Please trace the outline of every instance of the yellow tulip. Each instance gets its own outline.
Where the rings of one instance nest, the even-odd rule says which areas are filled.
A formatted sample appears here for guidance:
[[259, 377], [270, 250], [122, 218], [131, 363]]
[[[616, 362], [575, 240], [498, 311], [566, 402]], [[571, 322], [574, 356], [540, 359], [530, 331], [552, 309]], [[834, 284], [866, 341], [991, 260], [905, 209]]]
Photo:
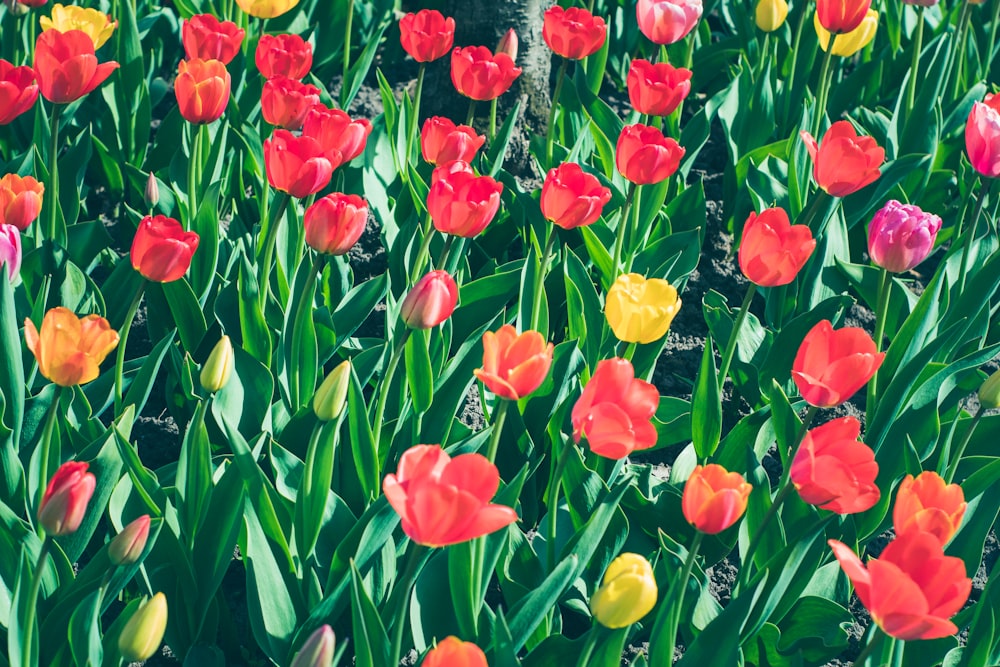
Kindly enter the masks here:
[[71, 386], [88, 383], [98, 377], [100, 364], [119, 342], [119, 335], [104, 318], [97, 315], [89, 315], [81, 319], [68, 309], [59, 306], [48, 311], [43, 320], [40, 333], [30, 319], [26, 319], [24, 333], [27, 346], [37, 360], [40, 374], [60, 386]]
[[978, 391], [978, 398], [982, 406], [987, 409], [995, 409], [1000, 408], [1000, 370], [993, 373], [980, 387]]
[[228, 382], [234, 367], [234, 351], [229, 336], [223, 336], [213, 349], [203, 366], [199, 378], [203, 388], [210, 392], [216, 392], [222, 389]]
[[614, 333], [620, 340], [631, 343], [649, 343], [657, 340], [665, 335], [682, 304], [675, 288], [664, 279], [647, 279], [638, 274], [626, 274], [619, 277], [608, 292], [605, 305], [605, 312], [608, 322]]
[[112, 35], [117, 23], [111, 21], [110, 17], [95, 9], [69, 5], [54, 4], [50, 17], [41, 16], [40, 24], [43, 31], [54, 30], [64, 33], [73, 30], [78, 30], [87, 34], [94, 43], [95, 50], [101, 47]]
[[759, 0], [755, 9], [755, 21], [758, 28], [765, 32], [772, 32], [778, 29], [784, 24], [789, 10], [788, 3], [784, 0]]
[[644, 557], [631, 553], [624, 553], [611, 562], [604, 576], [601, 587], [595, 592], [590, 601], [590, 607], [595, 619], [603, 626], [613, 629], [625, 628], [638, 621], [651, 611], [656, 604], [658, 592], [651, 565]]
[[243, 11], [255, 17], [265, 19], [273, 18], [281, 15], [293, 9], [299, 2], [299, 0], [237, 0], [237, 3]]
[[[853, 31], [837, 35], [834, 40], [831, 52], [835, 56], [850, 57], [869, 44], [873, 39], [876, 33], [879, 21], [879, 13], [875, 10], [870, 9], [860, 25]], [[821, 48], [825, 51], [828, 46], [831, 35], [820, 23], [818, 13], [814, 17], [814, 23]]]
[[135, 662], [144, 661], [150, 658], [160, 646], [167, 625], [167, 600], [162, 592], [156, 594], [149, 600], [141, 604], [122, 629], [118, 642], [119, 653], [127, 662]]
[[339, 417], [345, 406], [348, 388], [349, 388], [352, 368], [350, 360], [345, 360], [330, 372], [315, 394], [313, 402], [313, 411], [321, 421], [330, 421]]

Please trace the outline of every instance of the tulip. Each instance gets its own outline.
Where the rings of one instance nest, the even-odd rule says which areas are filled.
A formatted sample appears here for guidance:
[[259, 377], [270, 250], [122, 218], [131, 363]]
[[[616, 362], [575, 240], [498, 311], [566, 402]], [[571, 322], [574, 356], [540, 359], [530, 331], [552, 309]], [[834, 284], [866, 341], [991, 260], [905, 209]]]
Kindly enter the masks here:
[[722, 466], [714, 464], [696, 466], [686, 482], [682, 497], [682, 511], [685, 519], [699, 531], [708, 534], [717, 534], [735, 524], [745, 511], [749, 495], [753, 487], [738, 473], [726, 471]]
[[300, 80], [308, 74], [312, 66], [313, 58], [312, 45], [296, 34], [265, 35], [260, 37], [255, 53], [255, 62], [258, 69], [265, 79], [270, 79], [278, 77], [286, 77], [291, 79]]
[[623, 553], [614, 559], [607, 568], [600, 587], [591, 597], [590, 608], [595, 619], [602, 625], [611, 629], [626, 628], [642, 619], [653, 609], [657, 601], [658, 591], [652, 567], [648, 560], [640, 555], [632, 553]]
[[449, 178], [454, 175], [461, 174], [472, 176], [476, 175], [469, 163], [458, 160], [454, 160], [443, 164], [437, 167], [432, 171], [431, 178], [431, 185], [432, 187], [440, 180]]
[[466, 163], [471, 162], [485, 141], [485, 136], [477, 134], [472, 127], [465, 125], [456, 126], [454, 122], [447, 118], [435, 116], [427, 119], [424, 123], [421, 132], [421, 148], [424, 159], [431, 164], [436, 165], [458, 160]]
[[608, 292], [605, 304], [605, 314], [608, 322], [617, 338], [628, 343], [650, 343], [664, 337], [683, 302], [678, 297], [676, 289], [665, 280], [653, 278], [647, 279], [635, 273], [620, 275]]
[[109, 16], [95, 9], [76, 6], [65, 6], [57, 3], [52, 7], [51, 17], [40, 16], [39, 22], [43, 31], [55, 30], [64, 33], [73, 30], [78, 30], [85, 33], [92, 40], [95, 50], [100, 48], [111, 37], [117, 24], [111, 20]]
[[543, 214], [547, 220], [560, 227], [567, 230], [592, 224], [600, 218], [604, 207], [611, 200], [611, 191], [600, 183], [596, 177], [587, 173], [576, 163], [564, 163], [548, 172], [542, 187], [540, 205]]
[[856, 29], [865, 18], [871, 5], [871, 0], [817, 0], [816, 19], [829, 33], [848, 33]]
[[150, 172], [148, 176], [146, 185], [144, 191], [144, 200], [147, 206], [151, 209], [156, 207], [160, 198], [158, 181], [154, 173]]
[[161, 592], [141, 604], [123, 627], [119, 636], [118, 645], [119, 652], [126, 662], [141, 662], [149, 659], [160, 646], [166, 629], [168, 608], [165, 595]]
[[130, 256], [133, 268], [149, 280], [155, 282], [172, 282], [181, 278], [187, 271], [199, 243], [199, 235], [194, 232], [186, 232], [179, 221], [162, 215], [145, 217], [140, 223], [132, 244]]
[[789, 10], [788, 3], [784, 0], [758, 0], [755, 10], [755, 22], [758, 28], [763, 31], [768, 33], [776, 31], [784, 24]]
[[297, 198], [303, 198], [316, 193], [328, 185], [335, 167], [327, 157], [321, 144], [315, 139], [307, 135], [298, 137], [286, 130], [279, 129], [274, 131], [272, 138], [264, 142], [265, 167], [269, 183], [276, 189]]
[[471, 46], [464, 48], [456, 48], [452, 51], [451, 64], [451, 79], [457, 91], [461, 94], [474, 100], [485, 101], [495, 99], [508, 90], [514, 81], [521, 73], [522, 69], [514, 65], [514, 61], [505, 53], [492, 54], [486, 46]]
[[416, 329], [427, 329], [437, 326], [449, 318], [455, 309], [458, 298], [458, 289], [454, 280], [446, 271], [436, 270], [425, 275], [417, 282], [404, 299], [400, 309], [400, 315], [408, 327]]
[[423, 667], [488, 667], [485, 653], [475, 644], [471, 642], [464, 642], [453, 636], [449, 636], [439, 643], [427, 653], [421, 665]]
[[512, 61], [516, 61], [519, 47], [519, 42], [518, 37], [513, 28], [509, 28], [500, 39], [494, 53], [507, 55]]
[[402, 454], [396, 473], [387, 475], [383, 484], [383, 491], [389, 503], [401, 517], [401, 525], [405, 534], [419, 544], [431, 547], [441, 547], [464, 542], [492, 533], [518, 520], [516, 512], [510, 507], [489, 503], [500, 486], [498, 469], [483, 456], [476, 453], [459, 455], [452, 459], [439, 445], [415, 445]]
[[763, 210], [760, 214], [751, 213], [745, 224], [738, 257], [741, 270], [750, 281], [760, 286], [771, 287], [789, 284], [794, 280], [810, 257], [816, 245], [810, 229], [805, 225], [791, 225], [787, 213], [781, 208], [776, 207]]
[[790, 478], [803, 501], [838, 514], [851, 514], [866, 511], [875, 505], [880, 497], [880, 490], [875, 484], [878, 468], [873, 451], [866, 445], [859, 441], [861, 425], [856, 418], [849, 416], [830, 421], [807, 432], [797, 450], [790, 468]]
[[39, 333], [31, 319], [26, 319], [24, 333], [27, 346], [36, 358], [40, 374], [60, 386], [71, 386], [88, 383], [98, 377], [100, 364], [118, 343], [119, 337], [106, 320], [98, 315], [89, 315], [81, 319], [65, 307], [55, 307], [46, 313]]
[[[879, 13], [875, 10], [869, 9], [862, 21], [857, 27], [850, 31], [837, 35], [834, 39], [831, 54], [844, 57], [852, 56], [870, 43], [876, 34], [879, 20]], [[814, 16], [814, 25], [821, 47], [825, 52], [829, 47], [831, 33], [824, 28], [817, 12]]]
[[416, 13], [409, 13], [402, 17], [399, 22], [401, 46], [415, 61], [423, 63], [430, 62], [447, 54], [451, 49], [454, 43], [455, 21], [450, 17], [446, 18], [439, 12], [435, 10], [423, 9]]
[[315, 630], [295, 656], [290, 667], [331, 667], [334, 658], [336, 641], [334, 632], [329, 625], [325, 624]]
[[442, 233], [468, 238], [478, 236], [493, 219], [499, 208], [503, 186], [491, 177], [485, 176], [477, 177], [470, 172], [460, 171], [456, 172], [443, 172], [432, 185], [427, 196], [427, 207], [435, 228]]
[[977, 396], [983, 409], [996, 409], [1000, 408], [1000, 369], [989, 376], [980, 386], [977, 392]]
[[11, 0], [7, 0], [6, 3], [10, 12], [15, 16], [21, 16], [27, 13], [29, 7], [40, 7], [45, 5], [48, 0], [14, 0], [13, 4]]
[[44, 185], [30, 176], [22, 177], [15, 174], [6, 174], [0, 180], [0, 224], [12, 225], [23, 232], [37, 218], [40, 213], [43, 201]]
[[651, 421], [658, 407], [660, 397], [657, 389], [650, 383], [635, 377], [634, 368], [629, 360], [618, 358], [600, 361], [596, 369], [573, 408], [571, 416], [574, 441], [579, 443], [582, 437], [586, 437], [591, 450], [598, 455], [613, 459], [621, 459], [635, 451], [651, 448], [656, 444], [657, 432]]
[[656, 116], [669, 116], [690, 93], [692, 72], [688, 69], [675, 67], [665, 62], [654, 64], [644, 59], [637, 59], [632, 62], [627, 78], [627, 86], [631, 104], [639, 113]]
[[934, 471], [924, 471], [915, 478], [911, 475], [907, 475], [899, 486], [893, 510], [893, 524], [897, 536], [912, 532], [924, 531], [936, 537], [943, 547], [948, 542], [960, 527], [967, 505], [962, 487], [957, 484], [949, 484]]
[[545, 11], [543, 25], [543, 39], [553, 52], [567, 59], [580, 60], [589, 56], [598, 51], [606, 41], [607, 25], [602, 17], [596, 17], [588, 10], [576, 7], [564, 9], [557, 4]]
[[665, 137], [660, 130], [654, 127], [636, 124], [624, 128], [618, 140], [616, 148], [616, 165], [620, 173], [629, 181], [638, 185], [658, 183], [672, 176], [677, 170], [685, 151], [673, 138]]
[[321, 105], [315, 105], [306, 112], [302, 134], [317, 140], [334, 169], [356, 158], [364, 151], [367, 139], [372, 130], [372, 124], [366, 119], [352, 120], [346, 112], [338, 109], [331, 109]]
[[231, 89], [231, 77], [225, 66], [220, 60], [180, 60], [177, 77], [174, 85], [180, 113], [189, 123], [206, 124], [219, 119], [227, 107]]
[[337, 419], [343, 411], [346, 404], [352, 369], [351, 360], [345, 360], [332, 370], [321, 384], [314, 397], [313, 404], [313, 410], [318, 419], [325, 422]]
[[483, 336], [483, 367], [474, 371], [475, 376], [496, 396], [510, 400], [518, 400], [529, 395], [539, 388], [548, 375], [552, 361], [554, 345], [546, 342], [544, 336], [537, 331], [526, 331], [518, 335], [513, 325], [503, 325], [497, 332], [486, 331]]
[[286, 13], [298, 5], [299, 0], [235, 0], [242, 10], [252, 16], [263, 19], [268, 19], [276, 17]]
[[987, 94], [983, 102], [975, 102], [968, 118], [965, 133], [967, 153], [971, 164], [978, 173], [991, 178], [1000, 177], [1000, 95]]
[[318, 252], [333, 255], [342, 255], [347, 253], [357, 242], [366, 228], [369, 212], [367, 202], [359, 196], [351, 194], [333, 193], [318, 200], [308, 208], [304, 216], [305, 242]]
[[656, 44], [671, 44], [681, 40], [692, 30], [702, 16], [703, 9], [701, 0], [638, 0], [636, 7], [637, 18], [640, 31], [649, 39]]
[[98, 63], [92, 38], [78, 29], [63, 33], [57, 30], [49, 30], [41, 33], [37, 38], [34, 57], [34, 69], [41, 94], [49, 101], [58, 104], [67, 104], [81, 98], [102, 84], [119, 66], [118, 62]]
[[210, 393], [218, 392], [226, 386], [234, 369], [234, 350], [229, 336], [223, 335], [214, 347], [204, 364], [200, 373], [199, 379], [203, 388]]
[[941, 544], [934, 535], [921, 531], [913, 531], [900, 536], [889, 543], [878, 558], [869, 560], [866, 568], [850, 547], [836, 540], [828, 541], [841, 567], [850, 579], [860, 600], [878, 626], [889, 635], [903, 641], [934, 639], [956, 634], [959, 630], [949, 619], [962, 608], [969, 596], [972, 581], [966, 575], [964, 562], [960, 558], [945, 556]]
[[915, 205], [905, 205], [895, 200], [891, 200], [876, 213], [869, 226], [868, 243], [869, 255], [875, 264], [893, 273], [908, 271], [923, 261], [933, 249], [937, 234], [943, 224], [940, 217], [925, 212]]
[[809, 133], [803, 131], [800, 134], [814, 163], [813, 176], [817, 184], [830, 195], [836, 197], [843, 197], [853, 193], [872, 183], [880, 177], [880, 166], [884, 163], [885, 152], [872, 137], [858, 135], [849, 121], [837, 121], [828, 129], [819, 145]]
[[18, 275], [22, 259], [22, 249], [20, 232], [16, 226], [5, 224], [0, 224], [0, 269], [6, 266], [9, 281], [13, 283], [15, 279]]
[[266, 81], [263, 87], [261, 101], [261, 109], [264, 120], [272, 125], [291, 130], [297, 130], [302, 128], [306, 114], [312, 107], [320, 103], [320, 90], [315, 86], [284, 77], [278, 77]]
[[228, 66], [240, 50], [246, 32], [231, 21], [221, 21], [212, 14], [199, 14], [182, 23], [182, 40], [187, 60], [217, 60]]
[[32, 107], [39, 94], [39, 88], [35, 81], [35, 73], [32, 68], [25, 66], [16, 67], [6, 60], [0, 59], [0, 125], [8, 124]]
[[142, 515], [127, 525], [110, 543], [108, 547], [108, 555], [111, 562], [116, 565], [127, 565], [137, 562], [145, 549], [148, 539], [150, 527], [150, 515]]
[[69, 461], [59, 467], [49, 482], [38, 509], [38, 522], [50, 536], [61, 536], [75, 532], [79, 527], [86, 513], [87, 507], [96, 487], [96, 477], [87, 471], [89, 466], [86, 462]]
[[867, 332], [860, 328], [846, 328], [834, 330], [830, 321], [822, 320], [807, 333], [794, 359], [791, 375], [804, 400], [815, 407], [833, 407], [844, 403], [869, 381], [883, 361], [885, 354], [878, 352], [874, 342]]

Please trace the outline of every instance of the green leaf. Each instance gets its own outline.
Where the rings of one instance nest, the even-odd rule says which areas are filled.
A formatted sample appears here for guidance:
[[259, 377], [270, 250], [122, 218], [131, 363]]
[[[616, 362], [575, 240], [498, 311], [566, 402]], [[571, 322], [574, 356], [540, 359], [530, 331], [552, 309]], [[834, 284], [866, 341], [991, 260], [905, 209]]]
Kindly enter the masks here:
[[348, 108], [360, 89], [368, 73], [385, 31], [390, 24], [386, 22], [367, 44], [355, 63], [351, 66], [343, 83], [340, 102], [341, 108]]
[[70, 619], [68, 636], [70, 648], [76, 664], [91, 667], [99, 667], [103, 660], [103, 648], [100, 628], [101, 604], [102, 590], [95, 590], [83, 601], [77, 606]]
[[23, 505], [24, 472], [18, 458], [17, 449], [21, 439], [21, 432], [24, 416], [24, 393], [25, 382], [22, 358], [22, 341], [12, 289], [8, 280], [0, 274], [0, 357], [5, 360], [0, 367], [0, 433], [0, 500], [12, 507]]
[[[189, 352], [194, 352], [198, 347], [207, 330], [206, 322], [198, 300], [187, 280], [183, 278], [178, 280], [162, 284], [161, 288], [170, 309], [171, 315], [180, 336], [181, 341], [185, 349]], [[151, 284], [148, 289], [155, 288]]]
[[692, 440], [699, 460], [706, 460], [715, 452], [721, 439], [722, 419], [722, 405], [711, 335], [705, 343], [701, 362], [692, 399]]
[[[357, 667], [381, 667], [389, 664], [389, 640], [386, 630], [378, 613], [368, 594], [358, 569], [352, 562], [351, 571], [352, 621]], [[396, 618], [395, 623], [405, 623], [405, 618]]]
[[347, 416], [351, 437], [353, 459], [357, 470], [358, 478], [364, 491], [368, 498], [374, 498], [378, 495], [379, 485], [379, 470], [378, 453], [369, 421], [362, 387], [355, 370], [352, 365], [351, 374], [351, 382], [348, 394], [348, 407]]
[[407, 379], [415, 409], [419, 413], [426, 412], [432, 403], [434, 378], [428, 348], [427, 332], [418, 330], [412, 333], [406, 341], [404, 361]]
[[577, 576], [577, 571], [581, 564], [576, 556], [572, 555], [563, 559], [538, 587], [530, 593], [510, 610], [509, 630], [515, 652], [519, 651], [525, 644], [531, 634], [552, 608], [558, 604], [559, 599]]

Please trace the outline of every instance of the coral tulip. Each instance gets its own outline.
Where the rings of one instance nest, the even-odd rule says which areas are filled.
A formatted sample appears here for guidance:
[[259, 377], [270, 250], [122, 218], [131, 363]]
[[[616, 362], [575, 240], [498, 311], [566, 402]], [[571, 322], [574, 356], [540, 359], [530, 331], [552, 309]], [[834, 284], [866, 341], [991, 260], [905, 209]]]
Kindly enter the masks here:
[[[19, 10], [15, 9], [19, 6], [24, 7], [40, 7], [45, 5], [48, 0], [16, 0], [11, 10], [16, 15], [20, 15]], [[6, 4], [10, 7], [12, 3], [8, 2]]]
[[464, 48], [456, 48], [452, 51], [451, 64], [451, 79], [457, 91], [461, 94], [474, 100], [487, 101], [497, 98], [509, 89], [513, 82], [521, 73], [522, 69], [514, 65], [514, 61], [505, 53], [494, 54], [485, 46], [471, 46]]
[[869, 226], [868, 243], [869, 254], [873, 262], [891, 272], [898, 273], [910, 270], [924, 260], [934, 248], [936, 236], [942, 225], [941, 217], [925, 212], [915, 205], [905, 205], [895, 200], [891, 200], [876, 213]]
[[833, 407], [844, 403], [869, 381], [883, 361], [885, 354], [878, 352], [874, 342], [868, 333], [860, 328], [846, 328], [834, 330], [830, 321], [822, 320], [807, 333], [794, 359], [791, 375], [803, 398], [810, 404], [817, 407]]
[[750, 281], [760, 286], [769, 287], [789, 284], [794, 280], [813, 252], [816, 242], [809, 227], [805, 225], [791, 225], [787, 213], [781, 208], [776, 207], [763, 210], [760, 214], [751, 213], [745, 223], [738, 257], [741, 270]]
[[416, 13], [409, 13], [402, 17], [399, 22], [400, 34], [400, 41], [403, 48], [414, 60], [424, 63], [433, 61], [447, 54], [451, 49], [454, 43], [455, 21], [450, 17], [446, 18], [437, 10], [423, 9]]
[[229, 336], [223, 335], [213, 348], [202, 367], [199, 378], [202, 388], [211, 393], [217, 392], [224, 388], [228, 383], [235, 366], [234, 349]]
[[187, 60], [218, 60], [227, 66], [240, 51], [245, 31], [230, 21], [221, 21], [212, 14], [198, 14], [182, 23], [182, 40]]
[[406, 295], [400, 308], [400, 316], [409, 327], [417, 329], [427, 329], [437, 326], [449, 318], [457, 305], [458, 289], [454, 279], [444, 270], [435, 270], [423, 276]]
[[858, 135], [849, 121], [837, 121], [827, 130], [820, 144], [808, 133], [803, 131], [800, 134], [814, 163], [813, 176], [817, 184], [830, 195], [836, 197], [843, 197], [853, 193], [872, 183], [880, 177], [880, 168], [885, 158], [885, 152], [872, 137]]
[[900, 536], [889, 543], [877, 559], [868, 560], [867, 569], [850, 547], [836, 540], [828, 541], [841, 567], [850, 579], [859, 598], [877, 625], [890, 636], [906, 641], [934, 639], [956, 634], [959, 630], [949, 619], [962, 608], [969, 596], [972, 581], [966, 575], [964, 562], [959, 558], [944, 555], [942, 546], [935, 536], [922, 531], [914, 531]]
[[40, 213], [43, 201], [44, 185], [31, 176], [22, 177], [15, 174], [6, 174], [0, 180], [0, 224], [6, 224], [14, 226], [23, 232], [37, 218]]
[[331, 109], [321, 105], [315, 105], [306, 112], [303, 128], [303, 134], [317, 140], [334, 169], [349, 162], [360, 155], [364, 151], [368, 137], [372, 130], [372, 124], [366, 119], [352, 120], [346, 112], [338, 109]]
[[154, 282], [170, 282], [180, 279], [187, 271], [199, 243], [199, 235], [194, 232], [186, 232], [179, 221], [162, 215], [145, 217], [140, 223], [132, 244], [130, 256], [133, 267], [147, 279]]
[[329, 625], [325, 624], [315, 630], [295, 656], [290, 667], [331, 667], [335, 653], [336, 641], [335, 634]]
[[601, 360], [573, 408], [571, 415], [574, 439], [578, 444], [582, 437], [586, 437], [591, 450], [598, 455], [613, 459], [621, 459], [635, 451], [650, 448], [656, 444], [657, 432], [651, 421], [658, 407], [660, 397], [657, 389], [650, 383], [635, 377], [632, 363], [624, 358]]
[[447, 171], [438, 176], [440, 169], [434, 171], [438, 178], [433, 182], [427, 197], [427, 208], [436, 229], [443, 233], [469, 238], [479, 235], [493, 219], [499, 208], [503, 186], [491, 177], [485, 176], [477, 177], [469, 171]]
[[850, 31], [836, 36], [833, 41], [833, 47], [829, 47], [832, 34], [821, 25], [818, 12], [814, 17], [814, 26], [819, 40], [820, 46], [824, 51], [829, 48], [832, 55], [847, 57], [852, 56], [870, 43], [876, 34], [879, 21], [879, 13], [875, 10], [870, 9], [857, 27]]
[[421, 135], [421, 149], [424, 160], [434, 165], [438, 165], [457, 160], [470, 163], [485, 141], [485, 135], [478, 135], [472, 127], [465, 125], [457, 125], [448, 118], [435, 116], [427, 119], [422, 126]]
[[35, 80], [35, 73], [32, 68], [25, 66], [16, 67], [6, 60], [0, 59], [0, 125], [8, 124], [32, 107], [39, 94], [39, 88]]
[[297, 6], [300, 0], [235, 0], [240, 8], [246, 13], [257, 18], [266, 19], [274, 18], [286, 13]]
[[623, 341], [631, 343], [650, 343], [664, 337], [683, 302], [678, 297], [676, 289], [665, 280], [653, 278], [648, 280], [639, 274], [622, 274], [608, 291], [605, 304], [605, 315], [616, 337]]
[[43, 320], [40, 333], [30, 319], [26, 319], [24, 333], [27, 346], [36, 358], [40, 374], [60, 386], [71, 386], [88, 383], [98, 377], [100, 364], [118, 344], [119, 336], [104, 318], [92, 314], [80, 319], [71, 311], [61, 306], [48, 310]]
[[699, 531], [708, 534], [717, 534], [735, 524], [745, 511], [752, 487], [739, 473], [729, 472], [718, 464], [710, 464], [705, 466], [699, 465], [693, 470], [684, 487], [682, 498], [682, 511], [685, 519]]
[[983, 102], [975, 102], [967, 120], [965, 135], [967, 153], [971, 164], [978, 173], [991, 178], [1000, 177], [1000, 95], [987, 94]]
[[333, 255], [344, 255], [357, 243], [366, 227], [369, 211], [367, 202], [359, 196], [351, 194], [333, 193], [318, 200], [308, 208], [304, 216], [305, 242], [318, 252]]
[[638, 185], [658, 183], [672, 176], [677, 170], [685, 151], [673, 138], [665, 137], [658, 128], [638, 124], [625, 126], [616, 145], [616, 165], [619, 171], [627, 180]]
[[614, 559], [609, 565], [603, 577], [602, 584], [590, 599], [590, 608], [594, 617], [602, 626], [613, 629], [626, 628], [639, 621], [654, 608], [657, 600], [658, 590], [652, 567], [648, 560], [640, 555], [632, 553], [623, 553]]
[[116, 62], [98, 63], [92, 38], [80, 30], [71, 30], [64, 33], [57, 30], [47, 30], [38, 35], [35, 47], [34, 68], [41, 94], [49, 101], [58, 104], [67, 104], [81, 98], [102, 84], [120, 64]]
[[278, 190], [297, 198], [303, 198], [318, 192], [328, 185], [335, 167], [326, 156], [322, 146], [317, 140], [307, 135], [298, 137], [286, 130], [276, 130], [270, 139], [264, 142], [265, 166], [269, 183]]
[[482, 649], [472, 642], [465, 642], [453, 636], [449, 636], [439, 643], [427, 653], [422, 663], [422, 667], [488, 667], [486, 656]]
[[848, 33], [856, 29], [865, 18], [871, 5], [871, 0], [817, 0], [816, 17], [821, 26], [831, 33]]
[[231, 88], [231, 77], [224, 64], [217, 60], [180, 60], [178, 74], [174, 85], [180, 113], [189, 123], [206, 124], [219, 119], [228, 105]]
[[755, 22], [758, 28], [765, 32], [773, 32], [779, 29], [785, 23], [789, 9], [788, 3], [784, 0], [758, 0], [755, 10]]
[[280, 34], [278, 35], [262, 35], [258, 43], [255, 53], [255, 62], [259, 71], [266, 79], [270, 79], [283, 76], [291, 79], [300, 80], [308, 74], [312, 66], [313, 58], [312, 45], [297, 34]]
[[571, 229], [592, 224], [600, 218], [604, 207], [611, 199], [611, 190], [602, 185], [596, 177], [587, 173], [576, 163], [564, 163], [549, 171], [542, 186], [540, 204], [543, 215], [554, 224], [564, 229]]
[[43, 31], [55, 30], [64, 33], [74, 29], [84, 32], [92, 40], [95, 50], [100, 48], [111, 37], [117, 24], [111, 20], [109, 16], [95, 9], [76, 6], [66, 6], [57, 3], [53, 6], [50, 17], [41, 16], [39, 22]]
[[512, 508], [490, 502], [499, 487], [499, 474], [497, 468], [480, 454], [465, 454], [452, 458], [438, 445], [415, 445], [402, 454], [396, 473], [387, 475], [383, 484], [383, 491], [389, 503], [400, 516], [403, 531], [414, 541], [425, 546], [440, 547], [465, 542], [494, 532], [516, 521], [518, 517]]
[[637, 18], [640, 31], [649, 39], [656, 44], [672, 44], [684, 38], [695, 26], [701, 17], [703, 11], [702, 0], [638, 0], [636, 7]]
[[588, 10], [576, 7], [565, 9], [557, 4], [545, 11], [543, 23], [543, 39], [553, 52], [567, 59], [579, 60], [585, 58], [599, 50], [606, 41], [607, 25], [602, 17], [595, 16]]
[[866, 445], [859, 441], [861, 426], [856, 418], [849, 416], [833, 420], [808, 431], [801, 443], [790, 466], [790, 478], [803, 501], [838, 514], [851, 514], [866, 511], [875, 505], [880, 497], [880, 490], [875, 484], [878, 468], [873, 451]]
[[149, 514], [141, 516], [128, 524], [108, 545], [108, 558], [114, 565], [127, 565], [137, 562], [145, 549], [148, 539], [151, 521]]
[[149, 659], [161, 645], [167, 623], [168, 607], [165, 595], [161, 592], [141, 604], [122, 628], [119, 636], [118, 645], [119, 652], [126, 662], [141, 662]]
[[546, 342], [544, 336], [537, 331], [526, 331], [518, 335], [513, 325], [503, 325], [497, 332], [486, 331], [483, 336], [483, 367], [474, 371], [475, 376], [493, 393], [502, 399], [515, 400], [526, 397], [538, 389], [548, 376], [553, 357], [554, 345]]
[[12, 225], [4, 224], [0, 224], [0, 269], [6, 268], [9, 281], [13, 283], [19, 272], [22, 259], [22, 250], [21, 237], [19, 229]]
[[298, 130], [302, 128], [307, 112], [320, 102], [320, 90], [316, 86], [285, 77], [276, 77], [266, 81], [263, 87], [261, 99], [261, 110], [264, 120], [274, 126], [292, 130]]
[[50, 480], [45, 491], [38, 509], [38, 522], [50, 536], [61, 536], [75, 532], [79, 527], [86, 513], [88, 504], [96, 487], [96, 477], [87, 471], [89, 465], [85, 462], [70, 461], [61, 465]]
[[897, 536], [914, 531], [923, 531], [934, 535], [942, 545], [946, 545], [960, 527], [967, 505], [962, 487], [957, 484], [949, 484], [934, 471], [924, 471], [915, 478], [911, 475], [907, 475], [899, 486], [893, 510], [893, 522]]
[[637, 59], [632, 61], [627, 78], [627, 87], [631, 104], [639, 113], [656, 116], [669, 116], [690, 93], [692, 72], [688, 69], [675, 67], [665, 62], [655, 64], [643, 59]]

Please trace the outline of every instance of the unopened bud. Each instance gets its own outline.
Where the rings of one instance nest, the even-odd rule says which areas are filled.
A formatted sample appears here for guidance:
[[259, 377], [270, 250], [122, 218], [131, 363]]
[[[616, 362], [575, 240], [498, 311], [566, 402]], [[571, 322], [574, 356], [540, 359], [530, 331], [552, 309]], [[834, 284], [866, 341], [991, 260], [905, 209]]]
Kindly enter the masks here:
[[996, 409], [1000, 408], [1000, 370], [993, 373], [980, 387], [978, 391], [978, 397], [981, 405], [987, 409]]
[[149, 600], [141, 604], [122, 629], [118, 642], [119, 652], [126, 662], [138, 662], [148, 660], [160, 646], [167, 625], [167, 600], [162, 592], [156, 594]]
[[234, 366], [234, 352], [229, 336], [223, 336], [216, 345], [205, 362], [200, 374], [200, 381], [203, 388], [210, 392], [216, 392], [220, 390], [227, 384]]
[[516, 61], [518, 52], [519, 42], [518, 38], [513, 28], [511, 28], [503, 35], [498, 44], [495, 54], [506, 53], [512, 60]]
[[323, 421], [331, 421], [339, 417], [345, 406], [352, 368], [350, 360], [345, 360], [329, 373], [316, 392], [313, 402], [313, 409], [317, 417]]
[[435, 270], [422, 277], [407, 294], [402, 303], [399, 314], [408, 327], [416, 329], [428, 329], [438, 325], [450, 317], [456, 306], [458, 297], [458, 288], [453, 278], [444, 270]]
[[144, 193], [145, 202], [150, 209], [156, 208], [160, 197], [159, 192], [158, 181], [153, 172], [150, 172], [146, 185]]
[[330, 625], [323, 625], [313, 633], [295, 656], [290, 667], [330, 667], [333, 660], [335, 648], [335, 635]]
[[126, 565], [136, 562], [146, 547], [150, 526], [150, 515], [143, 515], [128, 524], [110, 543], [108, 549], [109, 560], [116, 565]]
[[758, 28], [765, 32], [772, 32], [781, 27], [784, 23], [788, 14], [789, 8], [786, 0], [758, 0], [755, 11], [755, 21]]

